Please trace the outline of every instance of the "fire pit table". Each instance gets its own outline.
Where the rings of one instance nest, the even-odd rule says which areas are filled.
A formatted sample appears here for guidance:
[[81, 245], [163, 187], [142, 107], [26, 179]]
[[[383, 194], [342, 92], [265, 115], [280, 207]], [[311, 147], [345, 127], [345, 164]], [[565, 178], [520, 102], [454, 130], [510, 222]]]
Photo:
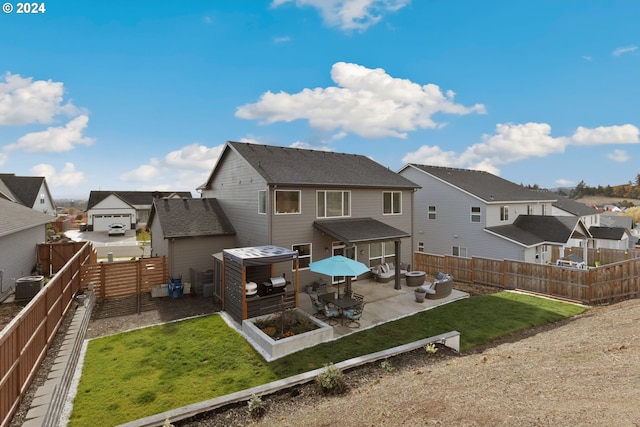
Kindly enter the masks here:
[[422, 271], [409, 271], [405, 273], [405, 277], [407, 286], [414, 287], [420, 286], [424, 283], [426, 272]]

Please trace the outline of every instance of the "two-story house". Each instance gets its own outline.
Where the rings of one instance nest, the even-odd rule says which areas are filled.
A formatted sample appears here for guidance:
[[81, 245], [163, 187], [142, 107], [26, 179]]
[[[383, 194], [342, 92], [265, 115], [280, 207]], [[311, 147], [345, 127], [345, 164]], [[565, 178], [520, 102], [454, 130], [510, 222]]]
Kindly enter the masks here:
[[551, 193], [531, 190], [484, 171], [413, 164], [407, 164], [400, 170], [399, 174], [420, 185], [421, 189], [416, 192], [414, 203], [415, 208], [413, 234], [415, 250], [438, 254], [445, 254], [464, 257], [480, 257], [498, 259], [510, 259], [538, 263], [545, 263], [551, 261], [550, 245], [565, 246], [570, 238], [586, 239], [588, 232], [579, 217], [552, 217], [552, 206], [556, 199]]
[[22, 205], [29, 208], [46, 214], [52, 216], [56, 216], [56, 209], [54, 201], [51, 195], [45, 177], [17, 176], [14, 174], [1, 173], [0, 176], [0, 198], [2, 198]]
[[[414, 192], [419, 186], [367, 157], [360, 155], [234, 142], [227, 142], [208, 180], [199, 189], [203, 197], [217, 199], [236, 231], [236, 247], [273, 245], [299, 251], [299, 281], [303, 285], [317, 279], [319, 275], [309, 270], [309, 263], [338, 254], [350, 257], [371, 266], [389, 261], [411, 263], [412, 254], [410, 237]], [[278, 275], [291, 273], [294, 266], [280, 267]]]

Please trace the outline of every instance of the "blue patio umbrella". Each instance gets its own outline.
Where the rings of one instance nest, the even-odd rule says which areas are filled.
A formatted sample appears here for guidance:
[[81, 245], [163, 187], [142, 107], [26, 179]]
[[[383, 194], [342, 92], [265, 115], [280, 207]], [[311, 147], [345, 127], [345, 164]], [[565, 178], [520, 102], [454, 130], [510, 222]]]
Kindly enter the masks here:
[[347, 281], [347, 290], [349, 290], [350, 279], [351, 277], [360, 275], [370, 271], [366, 265], [358, 261], [340, 255], [337, 255], [318, 261], [310, 263], [309, 267], [312, 272], [314, 272], [331, 276], [345, 276]]

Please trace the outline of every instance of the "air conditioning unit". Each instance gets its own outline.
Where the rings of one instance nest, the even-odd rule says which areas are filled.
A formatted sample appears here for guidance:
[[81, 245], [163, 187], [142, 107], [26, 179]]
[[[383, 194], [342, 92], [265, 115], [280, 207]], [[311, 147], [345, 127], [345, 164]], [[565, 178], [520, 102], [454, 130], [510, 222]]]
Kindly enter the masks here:
[[20, 278], [16, 280], [15, 293], [15, 300], [26, 300], [31, 299], [42, 289], [44, 281], [44, 276], [39, 275], [35, 276], [29, 276]]

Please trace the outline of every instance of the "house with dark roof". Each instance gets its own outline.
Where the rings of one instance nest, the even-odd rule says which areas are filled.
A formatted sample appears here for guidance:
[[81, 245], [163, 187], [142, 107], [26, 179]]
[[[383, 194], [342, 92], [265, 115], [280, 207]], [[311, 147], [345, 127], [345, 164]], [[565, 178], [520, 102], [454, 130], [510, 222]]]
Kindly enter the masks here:
[[[298, 251], [299, 283], [302, 287], [320, 277], [309, 270], [309, 263], [339, 254], [350, 257], [372, 267], [384, 262], [411, 263], [412, 257], [410, 234], [411, 230], [414, 192], [419, 186], [367, 157], [360, 155], [234, 142], [227, 142], [207, 181], [199, 189], [204, 197], [217, 199], [235, 228], [237, 247], [272, 245]], [[280, 276], [293, 274], [295, 267], [286, 264], [276, 264], [274, 274]], [[345, 278], [332, 278], [337, 282]]]
[[185, 281], [190, 281], [193, 274], [212, 269], [213, 263], [212, 254], [221, 252], [226, 248], [231, 248], [235, 246], [235, 230], [217, 200], [209, 198], [195, 198], [156, 197], [153, 202], [147, 225], [151, 235], [152, 256], [166, 256], [168, 260], [169, 276], [176, 278], [181, 278]]
[[630, 230], [624, 227], [611, 227], [603, 226], [595, 227], [596, 226], [588, 228], [594, 240], [597, 249], [603, 248], [625, 250], [635, 247], [637, 240], [631, 233]]
[[529, 189], [484, 171], [414, 164], [407, 164], [400, 170], [399, 174], [420, 185], [421, 189], [416, 192], [413, 233], [416, 251], [467, 257], [473, 256], [497, 259], [510, 259], [536, 263], [547, 263], [552, 261], [551, 245], [566, 246], [570, 239], [585, 239], [589, 236], [588, 231], [578, 216], [564, 218], [552, 216], [552, 205], [558, 199], [551, 193]]
[[0, 198], [0, 301], [6, 299], [15, 289], [16, 279], [31, 275], [37, 262], [37, 244], [47, 242], [47, 232], [46, 225], [54, 220], [51, 216], [4, 198]]
[[55, 204], [50, 192], [45, 177], [17, 176], [14, 174], [0, 173], [0, 198], [11, 201], [52, 216], [56, 216], [56, 211]]
[[119, 223], [125, 225], [127, 229], [135, 230], [146, 226], [154, 198], [158, 197], [167, 198], [192, 198], [190, 191], [176, 192], [142, 191], [91, 191], [88, 202], [87, 209], [87, 231], [102, 231], [106, 232], [110, 224]]

